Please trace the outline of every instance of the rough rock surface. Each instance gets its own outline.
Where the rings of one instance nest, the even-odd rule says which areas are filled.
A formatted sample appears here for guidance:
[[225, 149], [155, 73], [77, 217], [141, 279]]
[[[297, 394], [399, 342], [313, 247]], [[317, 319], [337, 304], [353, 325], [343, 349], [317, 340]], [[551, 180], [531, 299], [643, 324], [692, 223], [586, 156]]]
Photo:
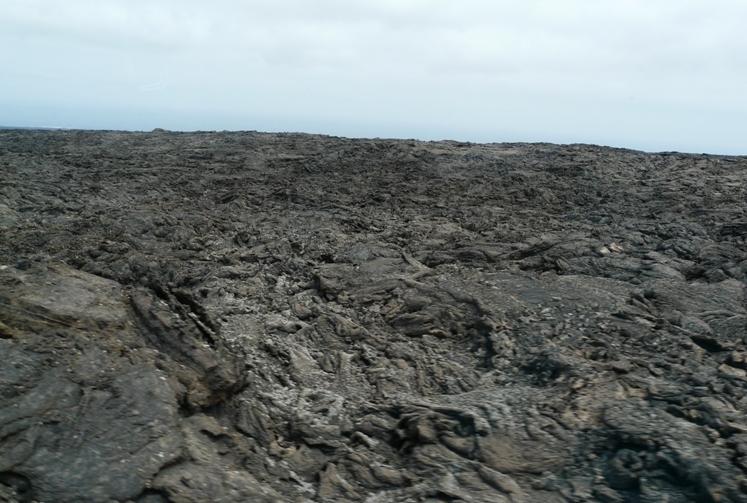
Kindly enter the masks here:
[[32, 131], [0, 131], [0, 500], [73, 502], [334, 501], [401, 502], [747, 502], [747, 242], [747, 158], [644, 153], [582, 145], [512, 144], [355, 140], [297, 134]]

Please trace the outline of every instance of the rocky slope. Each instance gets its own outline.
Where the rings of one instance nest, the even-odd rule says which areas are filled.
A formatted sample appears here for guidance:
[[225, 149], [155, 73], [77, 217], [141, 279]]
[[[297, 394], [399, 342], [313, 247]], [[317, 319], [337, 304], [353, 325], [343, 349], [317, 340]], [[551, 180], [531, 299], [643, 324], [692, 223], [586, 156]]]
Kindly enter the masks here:
[[699, 502], [747, 502], [747, 251], [747, 158], [644, 153], [582, 145], [513, 144], [356, 140], [297, 134], [32, 131], [0, 131], [0, 499], [11, 501], [231, 502], [236, 501]]

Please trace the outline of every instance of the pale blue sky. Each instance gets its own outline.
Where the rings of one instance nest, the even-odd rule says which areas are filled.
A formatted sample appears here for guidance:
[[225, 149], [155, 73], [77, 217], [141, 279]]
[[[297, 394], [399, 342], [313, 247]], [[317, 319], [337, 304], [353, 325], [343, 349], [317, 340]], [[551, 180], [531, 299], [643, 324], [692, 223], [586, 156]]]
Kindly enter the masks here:
[[244, 0], [1, 0], [0, 11], [0, 125], [151, 130], [156, 127], [184, 130], [240, 129], [312, 132], [351, 136], [508, 141], [584, 142], [653, 150], [747, 154], [747, 0]]

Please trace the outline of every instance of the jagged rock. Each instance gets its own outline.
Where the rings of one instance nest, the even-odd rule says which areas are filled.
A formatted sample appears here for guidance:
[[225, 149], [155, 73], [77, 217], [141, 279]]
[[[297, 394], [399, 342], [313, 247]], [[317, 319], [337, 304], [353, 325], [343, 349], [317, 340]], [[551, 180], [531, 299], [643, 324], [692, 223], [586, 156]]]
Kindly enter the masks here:
[[296, 134], [37, 131], [2, 130], [0, 138], [0, 501], [168, 503], [205, 501], [528, 502], [602, 501], [747, 502], [747, 347], [746, 158], [645, 153], [585, 145], [489, 144], [348, 139]]

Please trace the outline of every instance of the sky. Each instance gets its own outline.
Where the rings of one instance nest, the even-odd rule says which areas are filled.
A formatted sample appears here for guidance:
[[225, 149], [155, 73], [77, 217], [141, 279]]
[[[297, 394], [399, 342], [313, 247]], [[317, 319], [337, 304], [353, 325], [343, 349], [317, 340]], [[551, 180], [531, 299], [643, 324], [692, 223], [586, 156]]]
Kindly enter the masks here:
[[0, 126], [130, 129], [302, 131], [352, 137], [451, 139], [481, 142], [546, 141], [560, 143], [592, 143], [648, 150], [747, 154], [747, 18], [747, 0], [95, 0], [1, 0], [0, 5]]

